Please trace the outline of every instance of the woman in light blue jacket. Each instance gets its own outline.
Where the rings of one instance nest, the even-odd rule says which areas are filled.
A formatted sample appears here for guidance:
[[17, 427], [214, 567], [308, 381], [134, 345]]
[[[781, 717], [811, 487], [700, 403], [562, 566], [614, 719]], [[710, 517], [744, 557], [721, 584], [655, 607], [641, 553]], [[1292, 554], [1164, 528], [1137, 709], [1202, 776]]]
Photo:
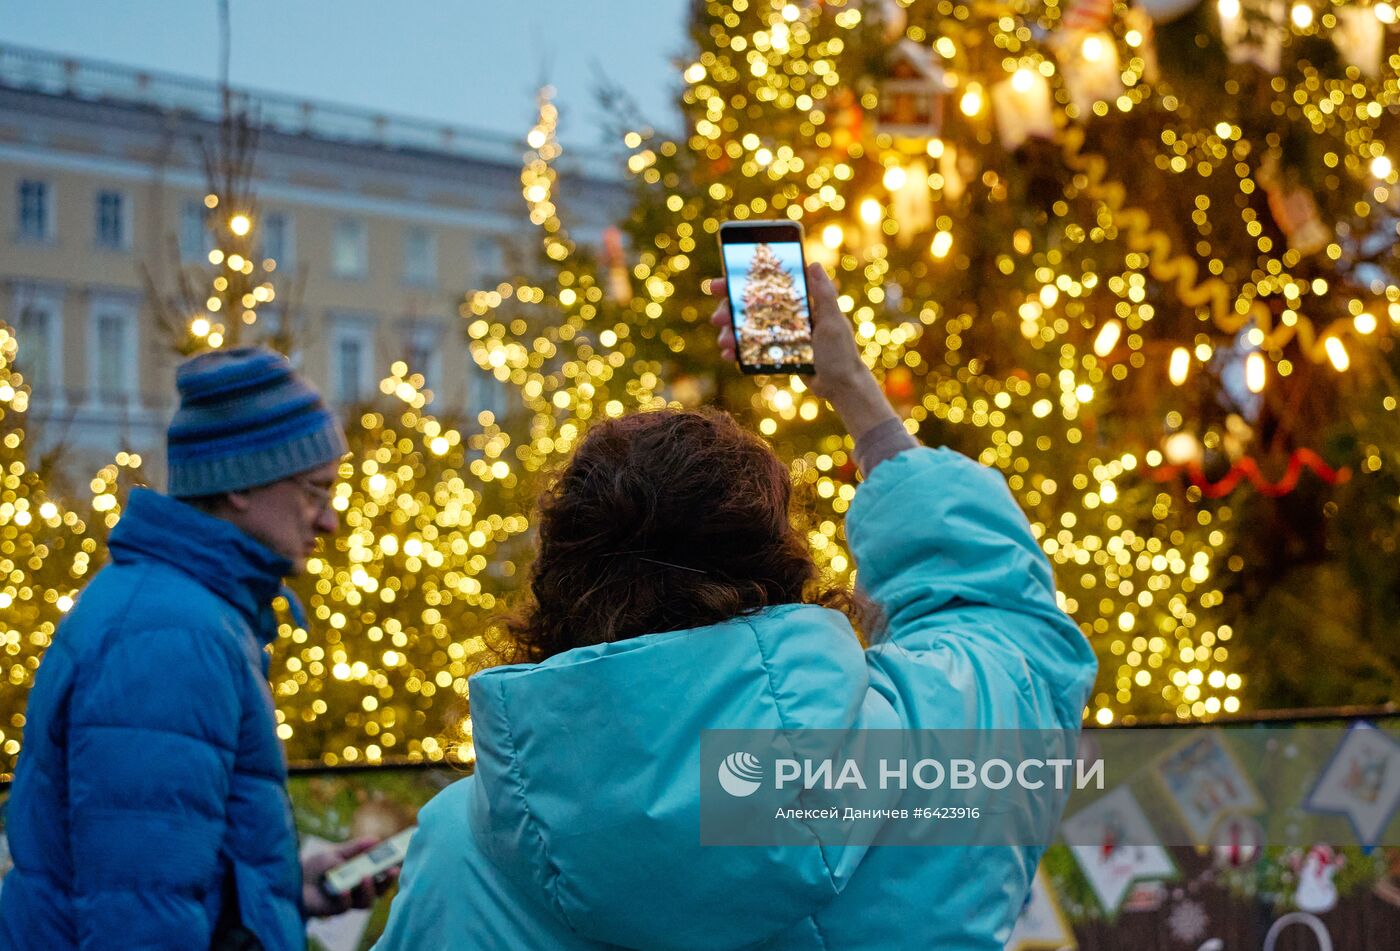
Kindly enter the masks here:
[[[1000, 475], [950, 450], [917, 447], [863, 364], [829, 279], [815, 266], [810, 268], [817, 392], [829, 401], [856, 438], [856, 459], [866, 476], [851, 505], [845, 528], [863, 590], [884, 617], [864, 649], [832, 597], [813, 592], [816, 569], [788, 518], [788, 471], [763, 443], [720, 414], [644, 413], [595, 426], [541, 506], [540, 551], [530, 579], [533, 599], [511, 623], [521, 662], [480, 672], [469, 681], [477, 769], [424, 807], [380, 949], [876, 949], [909, 948], [1001, 949], [1027, 894], [1042, 849], [1024, 845], [919, 848], [717, 847], [700, 844], [700, 736], [710, 729], [1077, 730], [1097, 666], [1086, 640], [1058, 606], [1050, 567]], [[734, 357], [726, 304], [714, 314], [725, 354]]]

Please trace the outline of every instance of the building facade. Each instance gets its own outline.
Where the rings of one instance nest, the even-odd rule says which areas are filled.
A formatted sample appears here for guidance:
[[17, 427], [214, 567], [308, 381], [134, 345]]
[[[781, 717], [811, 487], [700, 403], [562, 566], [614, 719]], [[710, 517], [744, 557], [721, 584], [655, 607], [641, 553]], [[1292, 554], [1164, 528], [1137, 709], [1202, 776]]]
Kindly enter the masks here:
[[[202, 145], [218, 135], [223, 95], [217, 85], [0, 46], [0, 318], [13, 329], [19, 344], [17, 365], [31, 389], [29, 420], [33, 452], [57, 451], [63, 472], [82, 475], [122, 450], [141, 452], [156, 483], [164, 470], [161, 447], [174, 402], [173, 369], [180, 359], [171, 329], [159, 321], [148, 288], [164, 296], [183, 268], [205, 261], [210, 250], [204, 197], [210, 190]], [[447, 417], [508, 409], [509, 395], [471, 360], [457, 306], [466, 291], [495, 284], [535, 247], [520, 186], [520, 163], [526, 147], [522, 140], [239, 90], [234, 97], [256, 117], [259, 131], [251, 180], [261, 255], [275, 259], [276, 302], [259, 308], [259, 327], [273, 328], [288, 314], [295, 315], [293, 358], [342, 411], [372, 399], [393, 361], [404, 360], [434, 391], [433, 411]], [[570, 216], [570, 231], [582, 244], [600, 244], [604, 230], [625, 213], [626, 189], [608, 156], [567, 152], [557, 190]]]

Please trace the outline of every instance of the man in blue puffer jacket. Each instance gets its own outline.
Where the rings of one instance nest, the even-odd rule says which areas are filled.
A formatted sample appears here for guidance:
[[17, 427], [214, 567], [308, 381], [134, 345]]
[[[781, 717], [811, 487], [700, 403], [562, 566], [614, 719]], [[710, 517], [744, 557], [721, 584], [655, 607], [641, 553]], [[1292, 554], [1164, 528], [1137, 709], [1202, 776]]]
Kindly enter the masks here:
[[[358, 842], [299, 864], [295, 830], [285, 789], [286, 769], [267, 681], [268, 647], [278, 633], [272, 605], [285, 577], [301, 571], [318, 538], [338, 527], [329, 494], [346, 447], [343, 432], [316, 392], [296, 375], [285, 358], [268, 350], [248, 348], [204, 354], [185, 362], [176, 373], [182, 403], [168, 431], [169, 496], [138, 488], [109, 540], [111, 561], [89, 584], [48, 648], [29, 699], [24, 743], [8, 808], [8, 833], [14, 864], [0, 893], [0, 947], [31, 951], [71, 948], [196, 949], [215, 943], [280, 951], [305, 946], [303, 913], [332, 914], [350, 903], [332, 900], [313, 887], [320, 872], [370, 843]], [[375, 887], [365, 881], [354, 900], [368, 905]]]
[[[701, 735], [710, 729], [779, 730], [1063, 731], [1073, 743], [1097, 666], [1088, 641], [1059, 606], [1050, 566], [1001, 475], [949, 449], [917, 447], [865, 367], [829, 279], [810, 267], [816, 375], [809, 384], [844, 420], [866, 480], [854, 494], [845, 527], [863, 589], [886, 620], [863, 649], [845, 614], [802, 600], [815, 569], [788, 519], [788, 467], [728, 418], [701, 413], [647, 412], [601, 423], [590, 432], [542, 504], [528, 613], [508, 623], [529, 648], [519, 662], [481, 672], [469, 680], [475, 771], [424, 806], [379, 951], [526, 949], [828, 949], [1002, 951], [1029, 890], [1043, 848], [1033, 844], [928, 847], [789, 845], [708, 848], [701, 841]], [[1064, 802], [1049, 794], [1033, 804], [1047, 840]], [[716, 315], [722, 352], [734, 359], [727, 304]]]

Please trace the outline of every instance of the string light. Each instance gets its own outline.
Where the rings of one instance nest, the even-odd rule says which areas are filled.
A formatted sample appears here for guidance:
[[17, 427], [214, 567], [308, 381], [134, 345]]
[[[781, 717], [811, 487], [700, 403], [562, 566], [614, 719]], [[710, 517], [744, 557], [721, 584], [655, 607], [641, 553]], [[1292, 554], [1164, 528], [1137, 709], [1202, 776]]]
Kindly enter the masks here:
[[1264, 356], [1256, 351], [1249, 354], [1246, 359], [1245, 375], [1247, 388], [1254, 393], [1259, 393], [1264, 390], [1266, 382], [1266, 364]]
[[1189, 371], [1191, 358], [1190, 353], [1185, 347], [1175, 347], [1171, 353], [1169, 369], [1169, 379], [1173, 385], [1180, 386], [1185, 382]]

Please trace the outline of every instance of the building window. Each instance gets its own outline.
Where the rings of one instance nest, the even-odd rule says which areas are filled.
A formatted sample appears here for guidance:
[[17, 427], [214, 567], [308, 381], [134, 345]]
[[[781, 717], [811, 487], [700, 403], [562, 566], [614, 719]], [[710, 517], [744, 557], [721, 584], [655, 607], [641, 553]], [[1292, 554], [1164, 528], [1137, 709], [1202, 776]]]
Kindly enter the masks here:
[[331, 391], [334, 395], [337, 403], [343, 406], [352, 406], [368, 401], [372, 394], [373, 352], [372, 321], [359, 318], [343, 318], [335, 321], [330, 342]]
[[37, 240], [49, 240], [53, 237], [52, 204], [52, 192], [49, 184], [45, 181], [26, 179], [18, 182], [19, 228], [19, 236], [24, 239]]
[[504, 249], [499, 239], [489, 235], [477, 235], [472, 240], [472, 253], [471, 270], [477, 280], [484, 283], [504, 277], [506, 268]]
[[432, 285], [436, 283], [437, 275], [437, 248], [436, 235], [425, 227], [409, 227], [404, 231], [403, 262], [404, 279], [406, 283], [420, 285]]
[[181, 207], [179, 238], [180, 257], [187, 261], [205, 260], [214, 247], [213, 238], [206, 224], [208, 211], [202, 200], [191, 200], [183, 203]]
[[265, 259], [270, 258], [282, 267], [290, 267], [294, 265], [294, 255], [292, 225], [289, 217], [282, 213], [267, 213], [262, 216], [259, 224], [261, 239], [261, 256]]
[[365, 222], [357, 219], [343, 219], [335, 223], [333, 235], [332, 258], [332, 270], [336, 277], [351, 278], [360, 278], [366, 276], [368, 269], [368, 234]]
[[490, 412], [498, 421], [504, 416], [508, 407], [505, 384], [495, 378], [492, 374], [477, 367], [470, 367], [468, 371], [466, 401], [468, 415], [475, 417], [484, 412]]
[[136, 395], [138, 376], [136, 362], [136, 316], [134, 304], [126, 300], [112, 299], [96, 299], [93, 304], [92, 317], [91, 381], [95, 399], [100, 402], [124, 403]]
[[409, 324], [406, 332], [404, 349], [405, 359], [410, 373], [418, 373], [422, 375], [428, 388], [439, 384], [441, 380], [441, 327], [435, 323], [420, 322]]
[[37, 397], [57, 397], [62, 391], [61, 297], [56, 293], [39, 291], [31, 287], [23, 286], [17, 289], [14, 296], [15, 332], [17, 344], [15, 366]]
[[112, 190], [99, 190], [96, 196], [95, 241], [100, 248], [123, 250], [128, 244], [128, 235], [124, 195], [120, 192]]

